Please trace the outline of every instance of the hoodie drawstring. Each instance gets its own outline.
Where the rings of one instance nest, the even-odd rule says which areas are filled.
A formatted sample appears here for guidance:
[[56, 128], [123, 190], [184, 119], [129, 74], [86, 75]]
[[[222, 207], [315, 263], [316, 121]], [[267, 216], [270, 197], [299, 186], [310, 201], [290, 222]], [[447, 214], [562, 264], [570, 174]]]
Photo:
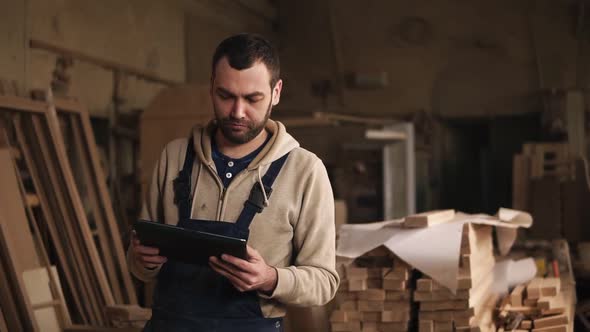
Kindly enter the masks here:
[[268, 207], [268, 198], [265, 189], [265, 187], [262, 181], [261, 172], [261, 167], [259, 167], [257, 168], [258, 172], [258, 184], [259, 182], [261, 189], [262, 187], [262, 191], [264, 198], [264, 206], [267, 207]]

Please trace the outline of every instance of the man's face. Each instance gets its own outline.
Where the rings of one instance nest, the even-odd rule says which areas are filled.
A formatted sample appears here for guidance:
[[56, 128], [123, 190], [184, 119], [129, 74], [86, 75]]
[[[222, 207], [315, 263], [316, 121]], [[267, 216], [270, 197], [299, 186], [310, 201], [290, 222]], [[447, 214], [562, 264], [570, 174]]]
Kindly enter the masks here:
[[244, 144], [258, 136], [263, 130], [270, 115], [272, 107], [279, 102], [282, 83], [280, 79], [272, 90], [270, 86], [270, 74], [266, 66], [260, 62], [255, 63], [252, 67], [242, 70], [237, 70], [231, 67], [225, 56], [217, 63], [211, 85], [211, 95], [216, 119], [224, 137], [230, 142], [236, 144]]

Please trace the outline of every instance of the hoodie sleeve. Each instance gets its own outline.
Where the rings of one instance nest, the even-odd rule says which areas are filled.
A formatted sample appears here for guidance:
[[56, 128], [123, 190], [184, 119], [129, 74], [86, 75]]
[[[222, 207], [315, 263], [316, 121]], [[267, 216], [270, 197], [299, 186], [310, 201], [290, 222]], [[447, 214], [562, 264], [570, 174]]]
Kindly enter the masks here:
[[[167, 168], [167, 149], [165, 148], [161, 154], [161, 156], [156, 165], [153, 172], [151, 183], [145, 196], [142, 210], [140, 214], [140, 218], [146, 220], [160, 222], [164, 222], [164, 215], [161, 196]], [[131, 273], [141, 281], [148, 282], [156, 278], [161, 266], [155, 269], [149, 269], [140, 264], [134, 259], [131, 244], [130, 245], [127, 252], [127, 260]]]
[[325, 167], [318, 158], [305, 181], [303, 198], [298, 219], [294, 229], [293, 245], [294, 249], [294, 265], [283, 268], [277, 268], [278, 274], [278, 281], [274, 292], [269, 296], [260, 295], [266, 298], [271, 298], [286, 304], [300, 306], [322, 305], [328, 302], [335, 296], [339, 283], [339, 277], [335, 267], [335, 235], [334, 202], [332, 190]]

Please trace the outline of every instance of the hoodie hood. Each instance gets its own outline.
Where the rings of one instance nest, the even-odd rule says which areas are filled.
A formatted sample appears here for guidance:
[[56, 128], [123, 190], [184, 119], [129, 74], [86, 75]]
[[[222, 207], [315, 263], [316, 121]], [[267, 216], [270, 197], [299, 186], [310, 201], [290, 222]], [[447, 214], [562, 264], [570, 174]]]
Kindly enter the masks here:
[[[299, 147], [299, 143], [287, 132], [285, 126], [280, 122], [268, 119], [265, 128], [271, 136], [268, 142], [263, 149], [249, 165], [247, 170], [251, 170], [268, 165], [293, 150]], [[194, 143], [194, 147], [197, 157], [204, 163], [213, 166], [214, 162], [212, 157], [211, 142], [211, 138], [214, 134], [217, 128], [216, 121], [212, 120], [206, 127], [196, 126], [192, 132]]]

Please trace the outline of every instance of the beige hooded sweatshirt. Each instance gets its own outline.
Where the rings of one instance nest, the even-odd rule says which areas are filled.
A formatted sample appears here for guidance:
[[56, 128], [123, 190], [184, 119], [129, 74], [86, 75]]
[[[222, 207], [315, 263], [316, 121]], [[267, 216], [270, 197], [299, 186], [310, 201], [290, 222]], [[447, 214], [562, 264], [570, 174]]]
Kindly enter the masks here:
[[[283, 123], [269, 120], [265, 128], [272, 136], [264, 148], [245, 170], [236, 175], [225, 191], [216, 171], [211, 149], [211, 136], [216, 129], [212, 122], [205, 128], [193, 128], [194, 146], [196, 155], [191, 178], [193, 198], [191, 219], [236, 221], [255, 182], [259, 182], [272, 162], [289, 152], [289, 156], [273, 186], [273, 191], [263, 212], [256, 215], [251, 223], [248, 244], [258, 251], [269, 265], [278, 269], [278, 282], [275, 290], [270, 296], [259, 294], [262, 312], [265, 317], [277, 317], [285, 315], [285, 305], [311, 306], [325, 304], [333, 298], [339, 285], [339, 277], [335, 268], [335, 231], [333, 194], [325, 167], [316, 155], [300, 147], [297, 141], [287, 133]], [[167, 144], [155, 168], [151, 186], [140, 218], [175, 225], [178, 221], [178, 209], [174, 202], [173, 182], [183, 165], [188, 139], [176, 139]], [[146, 269], [134, 260], [129, 249], [128, 262], [134, 275], [145, 282], [157, 277], [159, 269], [153, 270]]]

